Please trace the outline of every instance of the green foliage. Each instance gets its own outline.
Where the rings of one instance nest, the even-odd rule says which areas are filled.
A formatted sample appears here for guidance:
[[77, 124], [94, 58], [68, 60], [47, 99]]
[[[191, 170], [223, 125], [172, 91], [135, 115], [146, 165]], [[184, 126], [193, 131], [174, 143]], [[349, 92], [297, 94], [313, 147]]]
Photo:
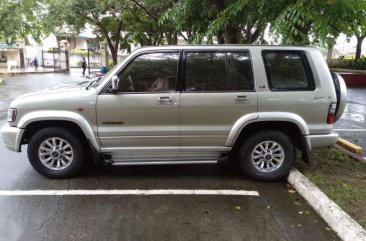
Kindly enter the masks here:
[[69, 51], [69, 55], [70, 54], [80, 55], [87, 56], [88, 52], [87, 50], [77, 49], [72, 49]]
[[143, 0], [143, 1], [134, 0], [130, 0], [130, 4], [126, 6], [124, 15], [129, 24], [127, 29], [128, 33], [127, 36], [129, 42], [138, 42], [141, 46], [150, 45], [159, 45], [167, 43], [170, 44], [177, 44], [177, 33], [174, 28], [172, 22], [165, 22], [163, 25], [160, 20], [166, 11], [168, 11], [172, 6], [172, 2], [170, 1]]
[[359, 36], [365, 36], [366, 34], [366, 1], [362, 0], [353, 0], [352, 2], [353, 4], [351, 9], [347, 13], [342, 16], [343, 24], [343, 32], [349, 35], [350, 36], [354, 35]]
[[[366, 221], [365, 217], [366, 213], [364, 206], [366, 199], [365, 176], [366, 178], [366, 163], [353, 160], [345, 153], [335, 148], [332, 147], [328, 148], [317, 148], [312, 151], [312, 165], [304, 165], [302, 168], [305, 176], [311, 181], [342, 208], [364, 227], [366, 227]], [[301, 163], [297, 163], [297, 167], [301, 169]]]
[[361, 70], [366, 70], [366, 58], [364, 57], [362, 58], [357, 60], [343, 59], [339, 59], [331, 60], [328, 64], [330, 68], [350, 69]]
[[266, 0], [219, 0], [215, 1], [203, 0], [183, 0], [177, 2], [173, 7], [163, 14], [161, 18], [161, 23], [171, 22], [175, 22], [175, 29], [190, 43], [201, 43], [206, 40], [207, 42], [212, 43], [214, 38], [220, 43], [246, 43], [263, 42], [264, 31], [268, 23], [274, 19], [279, 8], [271, 6], [272, 1]]
[[40, 41], [42, 33], [42, 28], [40, 22], [40, 16], [44, 13], [45, 9], [43, 3], [42, 5], [42, 0], [0, 0], [0, 39], [4, 40], [9, 44], [15, 43], [16, 39], [21, 38], [28, 44], [28, 37], [31, 36], [37, 41]]
[[303, 44], [307, 45], [311, 43], [319, 43], [327, 47], [333, 46], [337, 37], [338, 37], [344, 27], [344, 23], [342, 17], [349, 13], [353, 7], [352, 1], [344, 0], [331, 0], [327, 1], [321, 0], [306, 0], [302, 1], [289, 1], [283, 6], [283, 10], [272, 24], [272, 31], [281, 36], [283, 44], [293, 45], [294, 44]]
[[174, 23], [174, 28], [184, 39], [190, 43], [200, 43], [204, 40], [202, 36], [206, 31], [208, 26], [214, 17], [215, 13], [214, 5], [208, 3], [208, 1], [204, 0], [181, 0], [183, 1], [178, 1], [160, 17], [160, 24], [162, 25]]
[[366, 0], [214, 0], [70, 0], [0, 0], [0, 38], [12, 44], [19, 36], [27, 41], [27, 37], [31, 35], [38, 41], [44, 33], [71, 31], [78, 33], [84, 29], [87, 24], [91, 25], [99, 40], [107, 40], [114, 64], [117, 64], [117, 53], [119, 49], [127, 49], [131, 43], [138, 43], [143, 46], [148, 45], [177, 44], [178, 36], [182, 36], [190, 44], [211, 43], [244, 43], [248, 44], [257, 43], [264, 43], [264, 30], [271, 25], [271, 33], [278, 36], [282, 44], [316, 44], [331, 48], [339, 34], [343, 32], [350, 36], [355, 34], [361, 44], [366, 34]]

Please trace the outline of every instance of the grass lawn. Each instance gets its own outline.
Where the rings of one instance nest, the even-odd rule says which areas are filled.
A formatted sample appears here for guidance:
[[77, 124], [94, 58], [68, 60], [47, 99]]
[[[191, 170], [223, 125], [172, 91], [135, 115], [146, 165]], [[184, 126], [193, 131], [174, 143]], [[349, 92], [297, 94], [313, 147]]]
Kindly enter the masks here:
[[324, 148], [314, 149], [312, 153], [311, 164], [309, 165], [297, 160], [295, 165], [302, 173], [325, 193], [329, 197], [335, 202], [346, 212], [358, 222], [362, 227], [366, 228], [366, 163], [358, 162], [352, 159], [346, 154], [335, 148], [331, 147], [329, 148]]

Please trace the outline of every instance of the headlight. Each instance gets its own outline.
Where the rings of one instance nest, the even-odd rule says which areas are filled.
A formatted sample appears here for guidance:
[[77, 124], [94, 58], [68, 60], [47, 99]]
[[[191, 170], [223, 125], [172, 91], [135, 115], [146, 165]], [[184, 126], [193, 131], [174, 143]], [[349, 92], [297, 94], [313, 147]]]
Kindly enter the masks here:
[[9, 108], [8, 111], [8, 122], [14, 122], [16, 120], [17, 110], [14, 108]]

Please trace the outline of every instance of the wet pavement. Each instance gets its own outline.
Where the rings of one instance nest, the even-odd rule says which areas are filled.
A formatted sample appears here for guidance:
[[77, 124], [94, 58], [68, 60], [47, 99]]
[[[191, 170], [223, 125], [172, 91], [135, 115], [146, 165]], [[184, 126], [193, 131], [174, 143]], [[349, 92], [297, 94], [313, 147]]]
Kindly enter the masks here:
[[[146, 196], [123, 195], [33, 196], [32, 195], [14, 196], [0, 195], [0, 241], [12, 239], [15, 234], [26, 233], [26, 240], [33, 240], [29, 233], [35, 233], [34, 240], [200, 240], [339, 240], [326, 224], [286, 182], [261, 183], [252, 181], [245, 177], [235, 164], [209, 165], [162, 166], [97, 168], [89, 167], [77, 178], [62, 180], [53, 180], [42, 177], [31, 168], [26, 156], [26, 146], [21, 154], [8, 151], [0, 141], [0, 161], [1, 165], [0, 190], [84, 190], [177, 189], [238, 190], [257, 191], [260, 196], [196, 195], [168, 195]], [[11, 100], [20, 94], [59, 84], [85, 80], [78, 72], [73, 71], [71, 75], [59, 74], [26, 75], [10, 77], [2, 77], [6, 81], [5, 85], [0, 87], [0, 124], [5, 124], [7, 108]], [[363, 102], [354, 98], [349, 99], [355, 103], [346, 110], [352, 120], [352, 108], [360, 110]], [[359, 121], [343, 119], [350, 122], [336, 128], [360, 128]]]
[[335, 123], [334, 127], [341, 137], [354, 143], [362, 147], [363, 149], [363, 156], [366, 156], [366, 88], [348, 88], [347, 104], [344, 112], [340, 120]]
[[38, 175], [28, 163], [25, 152], [19, 153], [9, 152], [0, 144], [0, 161], [3, 173], [0, 177], [0, 190], [86, 190], [177, 189], [240, 190], [257, 191], [259, 196], [164, 195], [150, 196], [115, 195], [101, 196], [86, 195], [74, 196], [0, 196], [0, 241], [5, 240], [20, 231], [31, 230], [43, 240], [211, 240], [339, 240], [333, 232], [329, 230], [326, 224], [286, 182], [263, 183], [253, 182], [242, 175], [237, 166], [233, 164], [217, 165], [202, 165], [135, 167], [89, 168], [76, 178], [64, 180], [51, 180]]

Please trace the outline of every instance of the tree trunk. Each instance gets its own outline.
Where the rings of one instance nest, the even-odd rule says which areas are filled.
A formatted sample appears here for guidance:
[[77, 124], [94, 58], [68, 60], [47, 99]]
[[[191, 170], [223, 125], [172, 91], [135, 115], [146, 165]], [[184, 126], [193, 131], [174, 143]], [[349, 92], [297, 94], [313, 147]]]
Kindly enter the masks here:
[[332, 59], [333, 50], [333, 46], [329, 46], [327, 53], [327, 57], [326, 60], [327, 58], [327, 63], [330, 63]]
[[359, 60], [361, 57], [362, 45], [363, 41], [366, 36], [356, 36], [357, 38], [357, 42], [356, 53], [355, 60]]
[[105, 27], [101, 22], [96, 21], [96, 25], [98, 26], [105, 38], [109, 47], [112, 57], [112, 58], [114, 65], [116, 65], [118, 61], [117, 55], [118, 51], [119, 40], [114, 45], [108, 33], [108, 32]]
[[115, 65], [117, 65], [118, 61], [118, 56], [117, 51], [118, 53], [118, 48], [114, 48], [114, 49], [113, 53], [111, 50], [111, 53], [114, 66]]
[[232, 26], [230, 23], [228, 25], [227, 23], [225, 34], [225, 43], [228, 44], [236, 44], [237, 42], [236, 35], [236, 31]]
[[178, 36], [177, 32], [174, 32], [173, 34], [172, 45], [177, 45], [178, 43]]

